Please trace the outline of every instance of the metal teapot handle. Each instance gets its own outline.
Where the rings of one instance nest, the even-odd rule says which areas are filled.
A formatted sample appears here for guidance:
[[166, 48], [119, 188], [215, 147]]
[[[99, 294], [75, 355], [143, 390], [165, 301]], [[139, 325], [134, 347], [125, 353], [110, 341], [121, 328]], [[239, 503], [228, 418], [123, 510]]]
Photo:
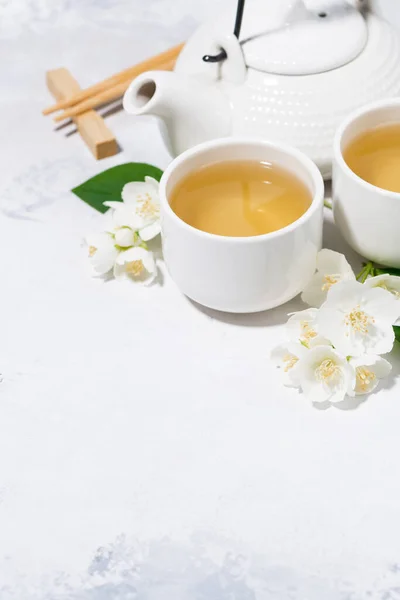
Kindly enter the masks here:
[[[244, 10], [245, 0], [238, 0], [237, 10], [236, 15], [234, 30], [234, 35], [238, 40], [239, 38], [242, 22], [243, 14]], [[203, 56], [203, 61], [211, 63], [216, 63], [226, 59], [227, 55], [226, 51], [223, 48], [220, 53], [216, 55], [207, 55]]]
[[[242, 22], [243, 14], [244, 10], [245, 0], [238, 0], [234, 29], [234, 35], [238, 40], [239, 38]], [[217, 63], [227, 59], [227, 55], [226, 50], [222, 49], [217, 55], [204, 55], [202, 60], [208, 63]], [[356, 8], [365, 8], [369, 0], [346, 0], [349, 4]]]

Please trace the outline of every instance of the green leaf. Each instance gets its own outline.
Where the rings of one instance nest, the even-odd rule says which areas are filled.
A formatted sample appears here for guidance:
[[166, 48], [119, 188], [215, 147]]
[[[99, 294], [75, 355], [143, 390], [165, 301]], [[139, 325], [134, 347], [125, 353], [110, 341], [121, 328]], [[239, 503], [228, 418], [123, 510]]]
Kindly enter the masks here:
[[102, 204], [106, 201], [121, 201], [121, 192], [125, 184], [134, 181], [144, 181], [146, 175], [160, 181], [163, 172], [157, 167], [144, 163], [125, 163], [111, 168], [97, 175], [71, 190], [76, 195], [85, 202], [103, 214], [109, 209]]
[[385, 268], [375, 268], [375, 274], [377, 275], [388, 274], [400, 277], [400, 269], [392, 268], [389, 267]]
[[395, 334], [395, 338], [397, 342], [400, 342], [400, 326], [393, 326], [393, 329]]

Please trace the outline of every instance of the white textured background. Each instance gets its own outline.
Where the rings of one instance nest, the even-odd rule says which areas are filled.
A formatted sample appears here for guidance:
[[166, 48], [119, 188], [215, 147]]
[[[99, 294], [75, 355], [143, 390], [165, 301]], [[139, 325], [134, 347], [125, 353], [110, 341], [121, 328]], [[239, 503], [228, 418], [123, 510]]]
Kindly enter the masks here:
[[[268, 359], [269, 349], [279, 342], [287, 311], [300, 308], [299, 301], [262, 315], [234, 317], [201, 310], [180, 295], [167, 275], [163, 287], [147, 289], [90, 279], [81, 242], [84, 233], [101, 226], [101, 216], [68, 192], [73, 186], [106, 167], [128, 160], [149, 161], [163, 168], [169, 159], [152, 119], [133, 120], [120, 112], [107, 118], [124, 151], [117, 156], [97, 164], [77, 136], [55, 131], [39, 111], [51, 101], [44, 87], [44, 70], [67, 65], [84, 86], [186, 38], [199, 20], [212, 16], [213, 0], [0, 0], [0, 369], [4, 375], [0, 390], [0, 600], [398, 600], [400, 596], [400, 534], [399, 435], [400, 407], [399, 360], [387, 386], [358, 406], [349, 403], [347, 410], [311, 408], [296, 391], [284, 389]], [[330, 221], [326, 225], [326, 245], [347, 251]]]

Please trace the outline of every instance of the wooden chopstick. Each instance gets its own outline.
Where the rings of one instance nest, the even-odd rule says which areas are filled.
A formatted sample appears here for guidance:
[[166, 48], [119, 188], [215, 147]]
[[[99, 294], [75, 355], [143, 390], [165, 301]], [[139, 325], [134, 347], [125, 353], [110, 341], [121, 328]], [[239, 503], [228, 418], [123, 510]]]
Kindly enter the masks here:
[[112, 76], [107, 79], [81, 91], [72, 97], [59, 102], [43, 110], [41, 114], [47, 115], [59, 110], [67, 109], [91, 97], [115, 86], [129, 79], [131, 80], [140, 74], [148, 70], [159, 69], [161, 65], [177, 58], [185, 43], [181, 43], [158, 55], [152, 57], [132, 67], [130, 67]]
[[[65, 119], [75, 117], [87, 111], [95, 108], [102, 104], [116, 99], [122, 96], [129, 86], [131, 82], [131, 76], [127, 79], [112, 87], [69, 108], [53, 118], [55, 122], [59, 122]], [[157, 66], [158, 70], [172, 70], [175, 64], [175, 60]]]

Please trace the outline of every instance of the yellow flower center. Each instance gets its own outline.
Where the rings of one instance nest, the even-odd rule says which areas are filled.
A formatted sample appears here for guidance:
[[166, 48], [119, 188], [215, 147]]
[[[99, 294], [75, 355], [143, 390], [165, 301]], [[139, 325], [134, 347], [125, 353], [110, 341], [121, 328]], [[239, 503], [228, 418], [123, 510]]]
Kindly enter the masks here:
[[331, 359], [324, 359], [321, 363], [316, 369], [315, 373], [316, 375], [316, 379], [321, 382], [328, 381], [332, 380], [340, 371], [340, 367]]
[[376, 375], [370, 370], [365, 367], [358, 367], [356, 370], [357, 387], [363, 391], [367, 391], [371, 383], [376, 379]]
[[362, 310], [361, 311], [360, 305], [357, 305], [354, 310], [347, 314], [345, 318], [345, 322], [346, 326], [351, 328], [355, 332], [367, 335], [369, 331], [369, 326], [375, 322], [375, 319], [373, 318]]
[[302, 320], [304, 321], [300, 321], [301, 331], [300, 341], [309, 348], [309, 343], [311, 339], [315, 338], [317, 335], [317, 331], [313, 328], [311, 327], [310, 322]]
[[298, 361], [299, 359], [295, 356], [292, 354], [288, 354], [283, 357], [284, 367], [284, 372], [288, 372], [291, 368], [293, 368]]
[[323, 284], [321, 290], [324, 291], [328, 291], [332, 286], [340, 281], [341, 277], [340, 275], [325, 275], [323, 280]]
[[159, 207], [153, 202], [150, 194], [146, 193], [144, 196], [140, 195], [138, 196], [138, 200], [140, 204], [137, 209], [138, 215], [144, 218], [151, 218], [159, 216]]
[[93, 257], [96, 253], [97, 252], [97, 248], [95, 246], [91, 245], [90, 245], [88, 249], [88, 253], [89, 257]]
[[387, 291], [393, 295], [398, 299], [400, 299], [400, 295], [399, 291], [396, 290], [388, 287], [386, 282], [382, 281], [375, 287], [379, 287]]
[[135, 277], [137, 277], [141, 275], [144, 271], [144, 266], [142, 260], [136, 260], [126, 263], [125, 268], [127, 273]]

